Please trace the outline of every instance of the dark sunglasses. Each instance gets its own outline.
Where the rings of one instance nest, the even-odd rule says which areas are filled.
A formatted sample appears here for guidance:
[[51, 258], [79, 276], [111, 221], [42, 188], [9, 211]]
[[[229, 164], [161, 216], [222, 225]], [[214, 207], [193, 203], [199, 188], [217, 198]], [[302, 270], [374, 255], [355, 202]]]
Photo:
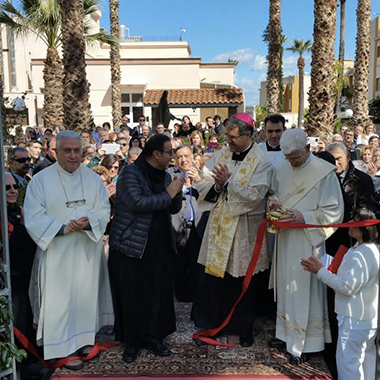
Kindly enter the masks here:
[[13, 160], [19, 163], [26, 163], [24, 162], [29, 161], [30, 163], [31, 159], [30, 157], [25, 157], [27, 158], [20, 158], [16, 159], [16, 158]]
[[139, 119], [139, 121], [145, 121], [145, 119]]
[[119, 145], [124, 147], [128, 145], [127, 143], [123, 143], [119, 144]]
[[18, 191], [18, 188], [17, 184], [6, 184], [6, 191], [8, 191], [12, 188], [14, 190]]

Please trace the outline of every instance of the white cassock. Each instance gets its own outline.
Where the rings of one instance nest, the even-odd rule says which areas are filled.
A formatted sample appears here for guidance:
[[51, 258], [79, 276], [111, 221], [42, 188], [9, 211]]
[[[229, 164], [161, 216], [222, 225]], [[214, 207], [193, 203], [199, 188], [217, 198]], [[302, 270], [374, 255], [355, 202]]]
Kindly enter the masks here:
[[[288, 352], [296, 356], [309, 352], [318, 352], [323, 350], [325, 342], [331, 342], [331, 337], [328, 321], [326, 299], [326, 288], [317, 278], [309, 272], [304, 271], [300, 264], [301, 258], [306, 258], [312, 255], [320, 259], [325, 252], [325, 241], [335, 230], [331, 228], [313, 228], [309, 229], [299, 229], [283, 230], [277, 235], [271, 275], [271, 282], [275, 289], [277, 297], [277, 310], [276, 337], [286, 342]], [[305, 164], [298, 168], [293, 168], [286, 160], [274, 169], [271, 188], [275, 198], [279, 200], [283, 207], [287, 209], [295, 209], [302, 212], [306, 224], [325, 225], [339, 223], [343, 220], [343, 212], [344, 208], [341, 190], [335, 171], [335, 166], [310, 154]]]
[[273, 168], [274, 168], [284, 160], [286, 160], [282, 151], [269, 151], [268, 152], [266, 143], [265, 142], [259, 144], [260, 149], [262, 150], [265, 155], [265, 156], [272, 164]]
[[[83, 346], [94, 344], [96, 332], [104, 325], [115, 323], [107, 267], [102, 242], [102, 237], [110, 217], [110, 207], [106, 189], [98, 175], [82, 165], [72, 174], [66, 171], [56, 163], [39, 173], [29, 182], [24, 205], [25, 225], [30, 235], [37, 245], [29, 293], [35, 322], [38, 326], [37, 335], [37, 343], [44, 346], [44, 359], [50, 359], [68, 356]], [[75, 232], [62, 236], [57, 236], [63, 224], [68, 224], [71, 219], [77, 219], [85, 216], [89, 218], [91, 230]], [[73, 202], [68, 205], [74, 207], [67, 207], [67, 202]]]
[[[256, 144], [254, 144], [243, 161], [232, 161], [232, 153], [226, 148], [215, 153], [207, 163], [203, 170], [204, 177], [197, 185], [200, 195], [197, 203], [202, 211], [212, 210], [209, 218], [199, 255], [198, 262], [206, 267], [206, 273], [214, 274], [207, 271], [211, 250], [218, 256], [222, 250], [224, 257], [225, 271], [234, 277], [245, 276], [254, 249], [258, 227], [265, 218], [266, 204], [266, 196], [270, 183], [272, 169], [270, 163]], [[222, 191], [216, 203], [211, 203], [204, 200], [208, 192], [215, 183], [211, 175], [212, 168], [219, 163], [225, 163], [232, 174], [228, 182], [228, 192]], [[266, 242], [264, 242], [254, 274], [269, 268], [269, 263]], [[225, 204], [219, 223], [213, 213]], [[235, 224], [230, 222], [235, 219]], [[214, 241], [210, 240], [214, 236]]]

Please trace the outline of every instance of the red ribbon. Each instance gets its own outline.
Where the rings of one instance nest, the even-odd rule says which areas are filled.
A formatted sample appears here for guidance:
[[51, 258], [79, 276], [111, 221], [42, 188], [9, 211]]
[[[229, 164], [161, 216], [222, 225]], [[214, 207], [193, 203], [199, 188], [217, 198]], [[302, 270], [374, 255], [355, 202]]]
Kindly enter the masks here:
[[54, 364], [49, 361], [45, 360], [41, 357], [36, 349], [31, 342], [27, 339], [23, 333], [14, 326], [13, 329], [15, 337], [16, 337], [26, 350], [32, 354], [47, 367], [54, 369], [60, 368], [70, 362], [74, 360], [88, 361], [94, 358], [101, 351], [107, 350], [114, 347], [118, 345], [117, 343], [100, 343], [96, 341], [90, 353], [86, 357], [78, 356], [72, 356], [57, 360]]
[[354, 221], [345, 223], [325, 225], [318, 225], [298, 223], [274, 221], [270, 220], [264, 220], [259, 226], [255, 244], [251, 260], [248, 267], [244, 280], [240, 296], [225, 319], [219, 327], [213, 329], [203, 330], [198, 332], [193, 335], [193, 340], [195, 341], [199, 340], [212, 345], [218, 345], [228, 347], [233, 347], [235, 344], [227, 344], [221, 343], [211, 337], [213, 337], [224, 328], [229, 322], [238, 304], [246, 292], [252, 278], [260, 253], [267, 226], [268, 223], [284, 229], [305, 228], [318, 228], [341, 227], [349, 228], [350, 227], [363, 227], [375, 225], [380, 223], [380, 220], [374, 220]]

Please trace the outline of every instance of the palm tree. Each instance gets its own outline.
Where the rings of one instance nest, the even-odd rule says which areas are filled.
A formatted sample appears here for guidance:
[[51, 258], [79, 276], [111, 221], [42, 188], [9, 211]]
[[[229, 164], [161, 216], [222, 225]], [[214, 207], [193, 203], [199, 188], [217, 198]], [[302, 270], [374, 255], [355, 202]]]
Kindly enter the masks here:
[[[29, 33], [33, 33], [45, 43], [47, 47], [47, 52], [44, 64], [43, 76], [44, 82], [44, 95], [43, 118], [45, 127], [50, 128], [63, 124], [63, 74], [62, 61], [59, 55], [58, 50], [61, 44], [61, 22], [62, 24], [60, 5], [60, 0], [20, 0], [18, 8], [12, 4], [12, 0], [2, 0], [0, 3], [0, 22], [8, 26], [16, 35], [26, 35]], [[83, 17], [92, 13], [97, 9], [98, 0], [83, 0], [83, 6], [84, 10]], [[87, 36], [88, 41], [101, 41], [109, 43], [113, 43], [113, 39], [108, 36], [103, 32]]]
[[311, 51], [312, 45], [311, 40], [304, 41], [303, 39], [299, 40], [295, 39], [294, 38], [292, 47], [287, 48], [288, 51], [292, 51], [294, 53], [298, 53], [299, 55], [297, 64], [299, 72], [299, 98], [298, 121], [298, 127], [302, 127], [304, 116], [304, 75], [305, 61], [303, 57], [303, 53]]
[[64, 123], [67, 128], [75, 130], [79, 132], [84, 129], [88, 129], [92, 130], [95, 126], [92, 115], [89, 97], [90, 86], [87, 80], [86, 73], [85, 50], [84, 25], [83, 21], [84, 11], [82, 0], [61, 0], [61, 10], [62, 24], [61, 28], [62, 36], [64, 73], [63, 86]]
[[[340, 34], [339, 55], [339, 60], [341, 68], [342, 74], [344, 77], [344, 62], [345, 40], [345, 18], [346, 0], [340, 0]], [[341, 112], [341, 103], [342, 93], [338, 91], [337, 95], [336, 106], [336, 112], [337, 114]]]
[[334, 69], [334, 49], [336, 22], [337, 1], [314, 0], [314, 40], [312, 50], [311, 73], [311, 87], [309, 91], [309, 106], [308, 131], [311, 136], [328, 136], [332, 134], [333, 130], [335, 95], [333, 89]]
[[268, 114], [273, 114], [278, 112], [279, 94], [280, 88], [278, 75], [281, 65], [281, 51], [282, 47], [281, 40], [282, 36], [281, 19], [281, 0], [270, 0], [268, 31], [268, 61], [267, 84]]
[[[114, 129], [120, 126], [121, 122], [122, 115], [121, 102], [121, 87], [120, 52], [120, 47], [119, 43], [118, 43], [111, 46], [110, 53], [111, 74], [112, 94], [111, 98], [112, 104], [112, 113], [113, 125]], [[110, 12], [110, 23], [111, 35], [115, 37], [115, 38], [119, 38], [119, 0], [109, 0]]]
[[368, 112], [369, 92], [369, 71], [370, 49], [370, 33], [371, 11], [371, 0], [358, 0], [357, 11], [357, 28], [356, 49], [354, 71], [355, 69], [354, 82], [354, 93], [353, 116], [352, 120], [355, 125], [360, 125], [364, 126], [369, 120]]

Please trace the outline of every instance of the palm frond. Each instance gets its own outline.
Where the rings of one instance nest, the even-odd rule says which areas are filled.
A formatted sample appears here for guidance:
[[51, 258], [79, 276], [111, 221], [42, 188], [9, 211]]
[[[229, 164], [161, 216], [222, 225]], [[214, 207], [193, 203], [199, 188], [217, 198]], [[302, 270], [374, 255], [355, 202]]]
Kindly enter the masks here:
[[83, 0], [84, 16], [89, 15], [97, 11], [99, 8], [101, 1], [99, 0]]
[[109, 44], [111, 46], [117, 45], [119, 43], [119, 39], [111, 35], [110, 35], [103, 31], [94, 34], [88, 35], [86, 35], [86, 43], [91, 46], [97, 42], [101, 42]]

